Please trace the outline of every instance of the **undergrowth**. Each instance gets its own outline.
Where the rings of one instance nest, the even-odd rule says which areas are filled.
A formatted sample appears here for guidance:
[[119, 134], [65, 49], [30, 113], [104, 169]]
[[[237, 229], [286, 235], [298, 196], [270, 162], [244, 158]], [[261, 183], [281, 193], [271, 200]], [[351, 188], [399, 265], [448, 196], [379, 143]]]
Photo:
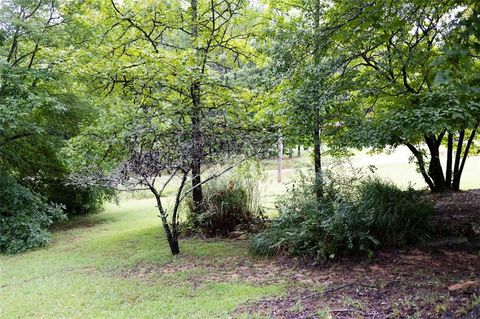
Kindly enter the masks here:
[[411, 242], [423, 241], [428, 238], [431, 230], [430, 222], [433, 206], [423, 198], [419, 192], [409, 188], [403, 191], [392, 183], [373, 178], [359, 179], [354, 173], [353, 177], [337, 176], [328, 173], [324, 175], [322, 185], [323, 195], [318, 199], [315, 190], [317, 186], [312, 178], [302, 177], [278, 203], [279, 217], [273, 220], [264, 232], [257, 234], [250, 243], [253, 253], [261, 255], [276, 255], [280, 254], [313, 258], [324, 261], [345, 254], [370, 255], [376, 248], [388, 246], [399, 247]]

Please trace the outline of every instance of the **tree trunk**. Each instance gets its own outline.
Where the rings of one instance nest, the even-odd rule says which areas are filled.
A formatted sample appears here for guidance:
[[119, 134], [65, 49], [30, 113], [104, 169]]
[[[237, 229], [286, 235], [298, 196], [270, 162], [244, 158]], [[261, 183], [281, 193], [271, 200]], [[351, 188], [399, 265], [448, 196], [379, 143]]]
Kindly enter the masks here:
[[416, 158], [418, 167], [422, 176], [429, 187], [432, 191], [434, 190], [435, 186], [433, 182], [427, 172], [425, 166], [425, 162], [423, 156], [423, 155], [413, 144], [409, 143], [405, 143], [405, 144], [410, 150]]
[[278, 154], [277, 165], [278, 163], [277, 172], [277, 182], [280, 183], [282, 182], [282, 172], [283, 166], [282, 168], [283, 152], [283, 140], [281, 136], [278, 139], [278, 145], [277, 143], [278, 149]]
[[175, 230], [175, 225], [173, 225], [174, 229], [173, 234], [168, 222], [167, 215], [162, 205], [161, 198], [160, 194], [156, 190], [153, 185], [149, 185], [150, 189], [155, 196], [157, 203], [157, 207], [159, 212], [159, 216], [161, 219], [170, 248], [173, 255], [176, 255], [180, 253], [178, 239], [178, 234]]
[[301, 147], [299, 143], [297, 146], [297, 157], [300, 157], [301, 155]]
[[179, 248], [179, 244], [178, 239], [175, 239], [173, 238], [168, 240], [172, 255], [178, 255], [180, 252]]
[[442, 166], [440, 159], [439, 150], [445, 131], [440, 134], [437, 139], [434, 135], [429, 136], [425, 136], [425, 141], [428, 147], [430, 154], [430, 161], [427, 172], [425, 163], [423, 158], [423, 154], [410, 143], [404, 143], [409, 148], [416, 158], [419, 169], [421, 173], [432, 192], [444, 192], [450, 190], [458, 191], [460, 187], [460, 182], [465, 163], [467, 159], [469, 151], [479, 125], [478, 123], [472, 130], [466, 145], [465, 150], [463, 150], [463, 144], [465, 136], [465, 130], [460, 130], [459, 135], [458, 142], [455, 153], [455, 162], [453, 163], [454, 133], [448, 133], [447, 150], [447, 160], [445, 174], [444, 176]]
[[320, 120], [319, 111], [318, 108], [315, 112], [314, 140], [314, 162], [316, 195], [317, 199], [321, 199], [323, 196], [323, 186], [322, 173], [321, 152], [321, 148], [320, 125]]
[[[320, 133], [321, 125], [320, 106], [320, 102], [316, 100], [314, 108], [314, 131], [313, 129], [314, 137], [314, 158], [315, 180], [316, 185], [315, 186], [316, 195], [317, 199], [321, 199], [323, 195], [322, 164], [321, 163], [321, 138]], [[320, 64], [321, 59], [320, 46], [320, 40], [321, 35], [320, 24], [320, 13], [321, 5], [320, 0], [315, 0], [315, 7], [314, 18], [315, 45], [314, 60], [316, 65]], [[321, 90], [320, 86], [317, 90]]]
[[164, 222], [162, 217], [162, 222], [164, 227], [167, 238], [171, 251], [172, 255], [177, 255], [180, 253], [178, 239], [178, 235], [174, 235], [171, 230], [167, 221]]
[[447, 189], [451, 189], [452, 187], [452, 173], [453, 153], [453, 134], [449, 132], [448, 134], [447, 151], [446, 175], [446, 185]]
[[431, 191], [438, 192], [446, 192], [446, 182], [439, 154], [439, 148], [440, 144], [436, 140], [435, 136], [425, 136], [425, 141], [429, 149], [430, 153], [430, 162], [428, 170], [428, 174], [433, 182], [434, 187]]
[[[460, 182], [464, 167], [466, 161], [469, 153], [470, 148], [474, 138], [479, 125], [480, 124], [477, 124], [474, 129], [473, 129], [467, 142], [467, 144], [463, 154], [463, 158], [460, 166], [454, 175], [454, 178], [452, 188], [453, 190], [458, 191], [460, 188]], [[463, 137], [462, 139], [462, 144], [463, 142]]]
[[[202, 210], [203, 195], [201, 183], [201, 164], [203, 156], [202, 134], [201, 123], [201, 116], [200, 112], [201, 104], [201, 85], [198, 79], [194, 79], [191, 85], [191, 94], [193, 110], [192, 119], [192, 164], [192, 198], [195, 212], [201, 212]], [[197, 40], [198, 36], [198, 4], [197, 0], [191, 0], [192, 16], [191, 26], [192, 30], [192, 40], [195, 50], [199, 53]]]
[[459, 170], [460, 168], [461, 156], [463, 148], [463, 143], [465, 134], [465, 130], [460, 130], [459, 133], [459, 137], [455, 154], [455, 160], [453, 172], [453, 177], [452, 188], [453, 190], [457, 190], [459, 189], [460, 179]]

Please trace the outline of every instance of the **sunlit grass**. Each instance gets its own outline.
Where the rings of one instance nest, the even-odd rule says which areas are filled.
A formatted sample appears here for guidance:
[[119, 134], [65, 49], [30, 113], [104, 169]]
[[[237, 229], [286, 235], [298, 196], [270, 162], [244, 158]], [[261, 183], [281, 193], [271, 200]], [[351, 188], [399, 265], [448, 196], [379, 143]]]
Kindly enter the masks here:
[[171, 257], [152, 200], [145, 199], [125, 201], [119, 206], [107, 204], [105, 212], [77, 220], [54, 233], [54, 240], [47, 247], [15, 256], [0, 256], [1, 267], [0, 286], [0, 318], [224, 318], [240, 304], [248, 300], [282, 292], [282, 287], [274, 285], [256, 287], [246, 282], [212, 282], [193, 289], [189, 277], [202, 274], [195, 268], [185, 270], [182, 274], [165, 276], [153, 273], [148, 279], [120, 276], [121, 272], [139, 263], [151, 263], [157, 265], [164, 265], [169, 262], [184, 263], [188, 257], [206, 258], [213, 261], [230, 256], [247, 256], [247, 249], [244, 242], [185, 240], [181, 242], [182, 256]]

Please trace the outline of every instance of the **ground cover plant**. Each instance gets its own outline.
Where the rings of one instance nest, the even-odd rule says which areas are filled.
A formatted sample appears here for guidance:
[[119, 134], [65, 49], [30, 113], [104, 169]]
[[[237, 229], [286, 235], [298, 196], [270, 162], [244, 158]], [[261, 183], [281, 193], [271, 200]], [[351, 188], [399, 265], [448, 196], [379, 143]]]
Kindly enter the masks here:
[[420, 195], [421, 193], [412, 189], [402, 190], [391, 183], [375, 178], [360, 180], [350, 176], [348, 180], [342, 180], [333, 174], [323, 176], [322, 197], [318, 199], [316, 181], [303, 177], [278, 204], [279, 216], [273, 220], [267, 229], [253, 238], [251, 246], [254, 253], [265, 255], [284, 255], [309, 257], [324, 261], [342, 254], [372, 254], [375, 249], [382, 247], [401, 247], [408, 243], [425, 241], [432, 234], [431, 219], [434, 205]]
[[188, 219], [185, 227], [187, 232], [191, 234], [199, 234], [206, 237], [227, 236], [235, 231], [252, 232], [256, 227], [261, 227], [265, 217], [261, 199], [264, 192], [260, 188], [260, 184], [265, 178], [262, 164], [257, 161], [251, 160], [243, 163], [233, 169], [230, 174], [226, 174], [205, 185], [202, 206], [202, 212], [197, 213], [194, 204], [191, 200], [186, 203], [186, 208], [188, 211]]
[[50, 239], [48, 228], [52, 223], [67, 219], [61, 206], [57, 204], [49, 203], [47, 199], [18, 184], [15, 179], [8, 176], [0, 175], [0, 252], [10, 254], [18, 253], [30, 249], [46, 245]]

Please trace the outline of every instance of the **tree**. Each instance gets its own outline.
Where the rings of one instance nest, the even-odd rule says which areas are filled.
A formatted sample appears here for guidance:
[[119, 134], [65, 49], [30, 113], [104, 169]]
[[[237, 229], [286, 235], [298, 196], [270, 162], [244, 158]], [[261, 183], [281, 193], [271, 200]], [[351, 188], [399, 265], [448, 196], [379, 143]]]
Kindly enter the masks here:
[[[350, 146], [370, 146], [381, 149], [388, 146], [406, 145], [411, 151], [418, 165], [419, 170], [430, 189], [435, 192], [459, 189], [461, 174], [477, 129], [480, 117], [480, 106], [478, 102], [478, 82], [473, 81], [471, 68], [478, 68], [478, 57], [465, 42], [460, 51], [453, 52], [452, 48], [459, 44], [457, 35], [464, 20], [479, 19], [472, 12], [472, 6], [469, 2], [447, 1], [424, 1], [391, 2], [387, 1], [367, 2], [337, 1], [327, 12], [323, 29], [324, 39], [335, 47], [339, 53], [349, 53], [346, 63], [351, 82], [346, 103], [350, 108], [350, 119], [343, 122], [339, 131], [348, 132], [344, 136]], [[447, 168], [444, 174], [440, 158], [440, 147], [447, 138]], [[452, 156], [456, 149], [454, 164]], [[469, 136], [465, 146], [465, 136]]]
[[[90, 84], [93, 91], [103, 95], [104, 113], [72, 143], [71, 148], [81, 150], [75, 160], [78, 169], [73, 176], [74, 185], [90, 185], [132, 189], [139, 187], [149, 189], [157, 200], [157, 207], [173, 255], [178, 253], [178, 208], [185, 196], [192, 194], [196, 212], [202, 207], [201, 186], [230, 168], [233, 164], [222, 170], [209, 173], [218, 164], [225, 163], [233, 157], [258, 153], [269, 140], [269, 136], [257, 123], [255, 97], [246, 78], [253, 66], [249, 64], [254, 52], [250, 42], [255, 15], [248, 10], [246, 1], [191, 1], [187, 3], [173, 1], [119, 2], [112, 1], [95, 6], [88, 3], [82, 5], [83, 14], [76, 17], [78, 23], [97, 21], [100, 28], [94, 27], [91, 32], [96, 35], [75, 53], [77, 61], [81, 61], [84, 72], [77, 75]], [[163, 189], [173, 183], [176, 188], [175, 201], [168, 213], [162, 197]], [[99, 171], [92, 175], [92, 163], [99, 167]]]
[[112, 1], [91, 15], [103, 22], [104, 28], [101, 43], [92, 43], [91, 52], [95, 52], [95, 58], [91, 59], [91, 75], [106, 92], [113, 92], [119, 87], [140, 106], [147, 107], [160, 104], [168, 104], [192, 126], [191, 138], [195, 150], [190, 153], [194, 158], [191, 171], [192, 176], [193, 198], [197, 210], [201, 210], [202, 194], [202, 163], [206, 146], [201, 127], [221, 126], [231, 118], [244, 116], [251, 96], [245, 88], [237, 85], [254, 53], [250, 44], [254, 29], [255, 15], [250, 12], [247, 1], [241, 0], [191, 1], [187, 3], [172, 0], [140, 3], [127, 1], [123, 2]]
[[329, 48], [322, 38], [321, 20], [325, 9], [321, 1], [317, 0], [302, 0], [277, 3], [271, 2], [271, 13], [266, 17], [275, 22], [267, 32], [267, 37], [274, 39], [267, 41], [268, 51], [272, 60], [271, 64], [273, 83], [273, 88], [277, 91], [280, 102], [276, 107], [276, 111], [282, 124], [282, 131], [290, 144], [300, 143], [313, 146], [314, 168], [318, 187], [317, 192], [317, 198], [322, 197], [322, 130], [331, 123], [329, 113], [336, 95], [340, 93], [337, 73], [341, 71], [341, 58], [329, 56]]
[[61, 5], [56, 1], [11, 0], [2, 2], [0, 9], [1, 22], [0, 32], [0, 170], [6, 175], [14, 176], [22, 185], [54, 202], [64, 205], [68, 214], [80, 214], [87, 213], [99, 208], [105, 194], [104, 190], [76, 188], [72, 189], [64, 183], [71, 168], [67, 156], [61, 152], [69, 139], [78, 134], [83, 126], [95, 117], [96, 108], [83, 90], [83, 85], [75, 81], [68, 68], [68, 47], [74, 46], [75, 31]]
[[[187, 186], [195, 176], [190, 175], [195, 157], [191, 154], [197, 150], [191, 139], [193, 129], [189, 122], [184, 121], [183, 115], [178, 115], [177, 111], [165, 105], [144, 108], [138, 112], [135, 103], [112, 107], [115, 112], [99, 120], [98, 125], [90, 127], [88, 131], [74, 140], [70, 146], [74, 149], [81, 150], [82, 156], [76, 159], [78, 170], [71, 176], [73, 185], [103, 187], [126, 190], [148, 189], [154, 195], [159, 214], [172, 254], [180, 254], [179, 241], [179, 211], [180, 205], [185, 197], [191, 194], [198, 185]], [[220, 134], [217, 127], [201, 127], [205, 140], [203, 144], [206, 150], [203, 160], [211, 169], [205, 175], [201, 185], [222, 175], [250, 156], [256, 156], [265, 146], [272, 147], [266, 142], [262, 142], [262, 135], [255, 134], [259, 131], [237, 130], [234, 135], [228, 133], [231, 128], [226, 128], [225, 134]], [[168, 208], [163, 197], [167, 185], [175, 188], [173, 203]], [[218, 169], [217, 164], [226, 164]]]

